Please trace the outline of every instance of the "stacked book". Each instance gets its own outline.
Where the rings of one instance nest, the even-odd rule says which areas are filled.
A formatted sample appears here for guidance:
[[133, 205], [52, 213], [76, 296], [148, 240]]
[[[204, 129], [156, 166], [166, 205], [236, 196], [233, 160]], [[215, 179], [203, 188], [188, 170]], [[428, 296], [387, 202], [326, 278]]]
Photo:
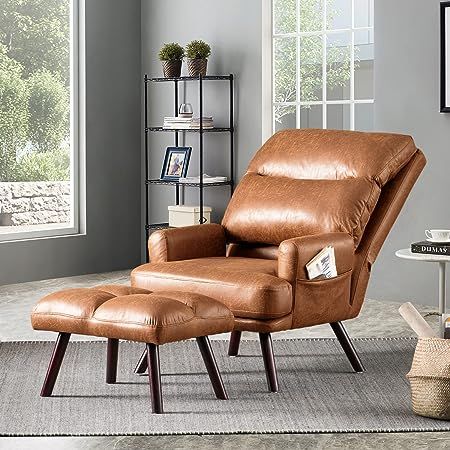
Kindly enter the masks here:
[[411, 253], [429, 254], [434, 255], [450, 256], [450, 242], [440, 242], [422, 241], [411, 244]]
[[[229, 179], [225, 176], [210, 176], [206, 174], [203, 174], [203, 183], [205, 184], [212, 183], [216, 183], [227, 182], [228, 180]], [[179, 183], [200, 183], [200, 177], [198, 176], [192, 176], [190, 177], [183, 177], [179, 179]]]
[[[164, 117], [163, 129], [200, 129], [200, 118], [178, 117]], [[214, 128], [213, 117], [203, 117], [202, 123], [204, 129], [209, 129]]]

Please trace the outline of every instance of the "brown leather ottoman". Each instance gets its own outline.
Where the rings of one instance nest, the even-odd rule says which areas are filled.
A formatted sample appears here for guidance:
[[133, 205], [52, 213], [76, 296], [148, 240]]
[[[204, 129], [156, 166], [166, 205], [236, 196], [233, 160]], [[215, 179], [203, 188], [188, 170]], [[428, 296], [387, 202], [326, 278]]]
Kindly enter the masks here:
[[203, 295], [179, 292], [163, 292], [153, 293], [144, 289], [115, 285], [106, 285], [92, 288], [70, 289], [53, 293], [41, 299], [34, 308], [31, 317], [32, 326], [36, 330], [54, 331], [59, 333], [41, 393], [43, 397], [51, 396], [70, 337], [71, 333], [108, 338], [106, 382], [111, 384], [116, 382], [119, 339], [146, 343], [146, 350], [144, 361], [140, 361], [137, 372], [145, 371], [148, 364], [153, 413], [163, 413], [159, 355], [159, 345], [191, 338], [196, 338], [217, 398], [228, 399], [207, 335], [231, 331], [234, 324], [234, 317], [230, 310], [220, 302]]

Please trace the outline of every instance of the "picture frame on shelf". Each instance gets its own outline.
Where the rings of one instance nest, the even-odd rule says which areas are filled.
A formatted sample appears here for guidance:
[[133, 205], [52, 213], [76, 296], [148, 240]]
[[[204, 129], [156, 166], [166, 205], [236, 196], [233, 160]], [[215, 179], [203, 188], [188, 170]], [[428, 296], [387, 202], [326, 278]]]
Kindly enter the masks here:
[[179, 181], [180, 178], [186, 176], [188, 170], [192, 147], [167, 147], [166, 150], [160, 179], [168, 181]]
[[440, 60], [440, 113], [450, 113], [450, 35], [450, 1], [447, 1], [440, 3], [440, 51], [441, 55]]

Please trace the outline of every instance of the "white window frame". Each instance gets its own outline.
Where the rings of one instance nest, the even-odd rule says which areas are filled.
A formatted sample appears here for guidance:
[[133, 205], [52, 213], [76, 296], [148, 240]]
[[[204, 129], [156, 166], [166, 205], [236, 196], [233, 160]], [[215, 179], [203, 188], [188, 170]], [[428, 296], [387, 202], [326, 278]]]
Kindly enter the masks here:
[[85, 152], [85, 23], [85, 0], [70, 0], [71, 12], [70, 38], [71, 42], [70, 57], [70, 106], [71, 112], [70, 116], [71, 162], [70, 168], [71, 208], [71, 224], [64, 226], [53, 224], [42, 225], [43, 229], [28, 231], [12, 231], [0, 235], [0, 243], [21, 240], [60, 237], [80, 234], [80, 226], [84, 226], [84, 221], [80, 211], [85, 206], [81, 195], [81, 191], [84, 184], [84, 174], [82, 162]]
[[[327, 18], [327, 7], [326, 0], [323, 0], [323, 29], [315, 32], [301, 32], [299, 21], [297, 19], [297, 30], [293, 33], [274, 33], [273, 8], [273, 0], [262, 0], [262, 142], [266, 141], [275, 132], [275, 121], [273, 111], [275, 105], [296, 106], [296, 128], [301, 128], [300, 117], [300, 110], [303, 105], [322, 105], [322, 128], [327, 129], [327, 105], [350, 105], [350, 129], [355, 130], [355, 104], [373, 104], [375, 99], [355, 99], [354, 95], [355, 91], [354, 85], [355, 75], [354, 71], [355, 63], [355, 52], [354, 31], [373, 31], [374, 26], [362, 27], [355, 27], [355, 0], [351, 0], [351, 28], [331, 30], [326, 30]], [[274, 48], [273, 43], [275, 38], [286, 37], [296, 37], [298, 49], [300, 44], [300, 38], [307, 36], [319, 36], [323, 37], [322, 66], [322, 101], [300, 102], [298, 97], [300, 93], [299, 66], [300, 62], [297, 56], [297, 98], [295, 102], [274, 102], [275, 82], [273, 69], [274, 59]], [[351, 31], [350, 90], [350, 100], [327, 100], [327, 96], [326, 35]], [[301, 0], [297, 0], [297, 16]]]

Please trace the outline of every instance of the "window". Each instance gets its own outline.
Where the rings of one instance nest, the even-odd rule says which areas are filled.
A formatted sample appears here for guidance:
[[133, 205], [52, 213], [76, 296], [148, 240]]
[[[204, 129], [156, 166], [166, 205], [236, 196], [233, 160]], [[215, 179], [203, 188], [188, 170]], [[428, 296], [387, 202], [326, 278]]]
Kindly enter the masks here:
[[78, 192], [77, 187], [78, 115], [78, 0], [0, 0], [0, 240], [7, 240], [78, 233]]
[[265, 139], [275, 132], [285, 128], [320, 128], [369, 130], [373, 129], [373, 105], [374, 101], [373, 82], [374, 53], [373, 0], [265, 0], [264, 7], [263, 34], [263, 134]]

